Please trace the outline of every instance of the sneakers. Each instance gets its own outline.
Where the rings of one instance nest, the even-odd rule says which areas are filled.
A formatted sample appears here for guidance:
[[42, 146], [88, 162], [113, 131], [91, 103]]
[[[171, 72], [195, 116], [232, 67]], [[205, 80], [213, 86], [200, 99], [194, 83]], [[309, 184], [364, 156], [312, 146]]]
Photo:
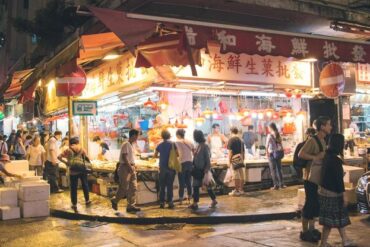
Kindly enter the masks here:
[[311, 230], [312, 235], [318, 240], [321, 240], [321, 232], [319, 230], [315, 229]]
[[280, 186], [280, 189], [287, 188], [287, 186], [283, 184], [283, 185]]
[[216, 208], [216, 207], [218, 203], [216, 200], [213, 200], [210, 206], [210, 208], [214, 208], [212, 209]]
[[318, 240], [311, 231], [308, 231], [304, 232], [300, 232], [300, 239], [303, 241], [315, 243], [319, 241]]
[[199, 208], [197, 204], [191, 204], [189, 207], [190, 209], [195, 211], [196, 210]]
[[239, 196], [242, 194], [238, 191], [234, 190], [232, 191], [227, 195], [232, 196]]
[[277, 186], [273, 186], [275, 187], [271, 187], [270, 190], [279, 190], [279, 187]]
[[133, 206], [133, 207], [126, 208], [126, 212], [129, 213], [135, 213], [141, 211], [141, 209], [137, 207]]
[[92, 201], [90, 200], [86, 201], [85, 204], [86, 206], [90, 206], [92, 203]]
[[117, 212], [118, 208], [118, 204], [114, 201], [113, 202], [113, 198], [111, 201], [111, 205], [112, 209], [116, 210]]

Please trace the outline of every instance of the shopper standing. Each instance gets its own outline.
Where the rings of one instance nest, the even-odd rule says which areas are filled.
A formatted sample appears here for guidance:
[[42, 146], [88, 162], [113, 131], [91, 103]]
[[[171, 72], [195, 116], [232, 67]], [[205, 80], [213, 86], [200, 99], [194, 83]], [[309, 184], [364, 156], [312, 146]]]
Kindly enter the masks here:
[[58, 160], [64, 163], [69, 167], [70, 189], [70, 194], [72, 206], [70, 207], [77, 212], [77, 199], [78, 179], [80, 179], [84, 195], [86, 207], [92, 204], [89, 198], [89, 190], [87, 174], [88, 168], [85, 163], [90, 163], [90, 159], [87, 155], [86, 151], [81, 148], [78, 137], [74, 137], [70, 139], [70, 148], [66, 150], [58, 156]]
[[181, 205], [184, 198], [184, 191], [186, 186], [187, 192], [189, 203], [192, 195], [191, 172], [192, 168], [193, 160], [194, 145], [190, 141], [185, 139], [185, 130], [183, 129], [178, 129], [176, 133], [176, 135], [177, 139], [176, 144], [179, 154], [180, 161], [182, 166], [182, 170], [178, 173], [179, 187], [179, 197], [180, 203]]
[[114, 210], [118, 210], [118, 204], [121, 199], [127, 197], [127, 205], [126, 210], [128, 213], [132, 213], [140, 211], [140, 208], [136, 207], [137, 180], [137, 177], [135, 165], [135, 161], [134, 152], [135, 154], [134, 146], [139, 136], [140, 132], [134, 128], [129, 131], [129, 137], [128, 141], [124, 142], [122, 145], [120, 153], [118, 172], [119, 182], [119, 187], [114, 198], [111, 201], [112, 207]]
[[229, 156], [228, 154], [229, 162], [229, 167], [233, 168], [234, 174], [235, 190], [234, 190], [228, 194], [231, 196], [239, 196], [243, 194], [244, 192], [244, 173], [245, 175], [244, 162], [245, 154], [244, 149], [244, 145], [243, 141], [239, 138], [238, 133], [239, 132], [237, 128], [236, 127], [232, 127], [230, 131], [231, 131], [231, 135], [232, 135], [228, 142], [228, 148]]
[[267, 137], [266, 144], [267, 150], [266, 154], [269, 161], [269, 166], [271, 175], [273, 182], [273, 187], [270, 189], [276, 189], [274, 190], [280, 189], [286, 187], [283, 182], [282, 169], [281, 165], [281, 161], [284, 155], [284, 153], [282, 143], [282, 139], [280, 134], [275, 123], [270, 123], [269, 125], [269, 129], [270, 133]]
[[55, 131], [53, 136], [51, 136], [48, 140], [45, 145], [46, 153], [46, 158], [44, 170], [44, 175], [46, 179], [50, 185], [50, 189], [51, 193], [54, 193], [63, 192], [63, 190], [59, 189], [58, 182], [57, 183], [58, 171], [58, 158], [57, 158], [59, 154], [58, 140], [60, 140], [62, 136], [62, 132], [60, 131]]
[[344, 136], [340, 134], [335, 134], [330, 137], [327, 150], [324, 157], [322, 165], [321, 182], [319, 190], [320, 211], [319, 220], [320, 225], [323, 225], [323, 229], [321, 242], [319, 246], [322, 247], [330, 246], [327, 242], [330, 232], [332, 228], [337, 228], [342, 239], [343, 246], [347, 247], [352, 246], [357, 246], [354, 241], [349, 239], [344, 228], [348, 225], [351, 224], [347, 209], [344, 204], [344, 200], [343, 193], [345, 192], [345, 188], [343, 178], [344, 174], [343, 165]]
[[8, 152], [8, 146], [5, 140], [4, 136], [0, 135], [0, 155], [5, 154], [9, 153]]
[[24, 160], [26, 157], [26, 151], [22, 137], [22, 131], [20, 130], [18, 130], [15, 136], [15, 138], [13, 146], [13, 153], [12, 153], [16, 161], [17, 160]]
[[178, 156], [178, 152], [175, 143], [170, 141], [171, 136], [169, 130], [163, 130], [161, 134], [163, 141], [156, 147], [154, 157], [157, 159], [159, 155], [159, 181], [160, 191], [159, 195], [160, 199], [160, 208], [165, 208], [165, 197], [167, 200], [168, 208], [172, 209], [174, 208], [173, 197], [173, 185], [176, 173], [175, 170], [169, 168], [169, 161], [170, 153], [173, 146], [176, 150]]
[[253, 153], [252, 148], [254, 144], [255, 144], [258, 139], [256, 133], [253, 131], [255, 126], [251, 125], [249, 126], [247, 131], [243, 133], [242, 138], [243, 140], [248, 153], [252, 155], [253, 155]]
[[[188, 207], [193, 210], [197, 210], [198, 208], [200, 188], [202, 184], [204, 176], [211, 168], [211, 164], [210, 157], [211, 157], [208, 145], [206, 143], [203, 132], [200, 130], [194, 130], [194, 140], [197, 144], [197, 146], [194, 154], [193, 169], [192, 173], [193, 179], [193, 204]], [[210, 207], [215, 208], [218, 202], [216, 200], [216, 196], [211, 187], [209, 186], [207, 189], [208, 194], [212, 200]]]
[[27, 150], [27, 159], [29, 162], [30, 170], [31, 170], [35, 171], [37, 176], [42, 176], [42, 171], [43, 165], [45, 161], [45, 156], [46, 152], [44, 148], [41, 144], [39, 136], [35, 136], [32, 141]]
[[318, 185], [310, 181], [309, 180], [310, 176], [319, 176], [322, 174], [314, 174], [314, 170], [311, 171], [312, 162], [321, 163], [325, 153], [326, 147], [325, 137], [331, 132], [332, 128], [330, 119], [327, 117], [320, 117], [315, 120], [315, 127], [318, 135], [312, 137], [308, 139], [302, 148], [298, 155], [299, 158], [310, 161], [305, 167], [303, 176], [304, 182], [305, 193], [306, 197], [304, 206], [302, 212], [302, 230], [300, 234], [301, 240], [311, 242], [316, 242], [321, 239], [321, 234], [315, 227], [315, 218], [319, 216]]

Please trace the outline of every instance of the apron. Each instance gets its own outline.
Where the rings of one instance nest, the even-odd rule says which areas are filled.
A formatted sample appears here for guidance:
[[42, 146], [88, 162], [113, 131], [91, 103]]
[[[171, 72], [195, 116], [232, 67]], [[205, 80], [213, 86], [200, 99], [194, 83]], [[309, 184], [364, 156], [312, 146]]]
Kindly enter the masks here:
[[214, 158], [222, 158], [224, 157], [223, 150], [223, 145], [222, 140], [220, 136], [212, 136], [211, 139], [211, 144], [210, 142], [211, 148], [211, 157]]

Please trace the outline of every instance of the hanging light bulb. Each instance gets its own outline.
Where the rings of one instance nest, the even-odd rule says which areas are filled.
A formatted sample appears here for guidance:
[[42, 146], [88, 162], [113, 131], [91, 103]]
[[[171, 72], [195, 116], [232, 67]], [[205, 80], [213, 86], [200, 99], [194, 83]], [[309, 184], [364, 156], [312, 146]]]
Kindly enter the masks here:
[[252, 118], [255, 119], [259, 116], [258, 115], [257, 112], [253, 111], [251, 115]]
[[250, 111], [248, 110], [244, 110], [243, 113], [244, 118], [245, 117], [249, 117], [250, 113]]
[[274, 110], [272, 109], [266, 109], [265, 112], [267, 117], [270, 118], [273, 116]]
[[264, 113], [263, 112], [259, 112], [258, 115], [258, 119], [261, 120], [264, 118]]

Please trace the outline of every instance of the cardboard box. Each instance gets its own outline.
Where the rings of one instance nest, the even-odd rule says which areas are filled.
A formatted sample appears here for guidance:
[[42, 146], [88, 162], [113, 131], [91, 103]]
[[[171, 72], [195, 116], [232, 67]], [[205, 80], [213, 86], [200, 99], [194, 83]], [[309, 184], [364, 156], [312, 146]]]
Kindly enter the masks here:
[[364, 169], [359, 167], [348, 166], [344, 165], [343, 168], [345, 173], [344, 178], [344, 182], [347, 183], [356, 183], [357, 185], [358, 180], [364, 173]]
[[49, 216], [50, 212], [49, 205], [49, 201], [32, 201], [26, 202], [21, 200], [19, 201], [20, 203], [21, 213], [22, 217], [26, 218], [33, 217], [40, 217]]
[[15, 207], [3, 206], [4, 207], [0, 207], [0, 219], [3, 220], [17, 219], [20, 218], [20, 209], [19, 207]]
[[21, 175], [25, 172], [28, 172], [29, 170], [29, 164], [27, 160], [12, 160], [12, 161], [6, 164], [5, 163], [5, 168], [8, 172]]
[[248, 182], [261, 182], [262, 180], [262, 168], [246, 168], [245, 171], [245, 181]]
[[298, 209], [300, 209], [300, 211], [303, 207], [305, 203], [305, 192], [304, 188], [300, 188], [299, 190], [298, 188], [297, 195], [297, 199]]
[[344, 201], [345, 205], [353, 205], [357, 204], [357, 199], [356, 192], [354, 188], [352, 189], [346, 188], [344, 194]]
[[17, 189], [8, 187], [3, 187], [5, 188], [0, 188], [0, 206], [7, 206], [14, 207], [18, 205], [18, 195], [17, 197], [18, 192]]
[[41, 183], [25, 183], [27, 184], [22, 184], [20, 185], [19, 194], [19, 199], [23, 200], [24, 201], [45, 201], [49, 199], [50, 193], [50, 186], [49, 184]]

